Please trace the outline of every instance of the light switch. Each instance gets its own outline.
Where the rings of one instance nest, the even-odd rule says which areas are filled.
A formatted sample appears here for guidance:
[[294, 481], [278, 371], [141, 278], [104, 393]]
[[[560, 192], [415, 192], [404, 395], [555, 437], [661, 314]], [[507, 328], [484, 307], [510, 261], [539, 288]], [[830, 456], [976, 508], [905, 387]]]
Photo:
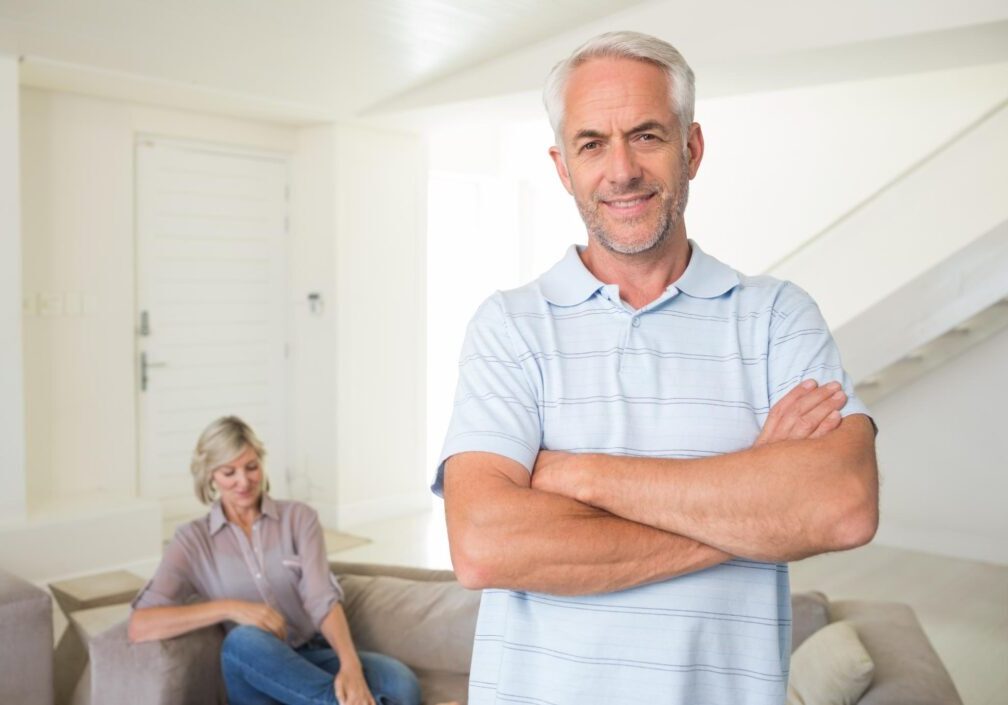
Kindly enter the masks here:
[[37, 313], [35, 295], [25, 294], [22, 299], [22, 314], [25, 316], [33, 316]]

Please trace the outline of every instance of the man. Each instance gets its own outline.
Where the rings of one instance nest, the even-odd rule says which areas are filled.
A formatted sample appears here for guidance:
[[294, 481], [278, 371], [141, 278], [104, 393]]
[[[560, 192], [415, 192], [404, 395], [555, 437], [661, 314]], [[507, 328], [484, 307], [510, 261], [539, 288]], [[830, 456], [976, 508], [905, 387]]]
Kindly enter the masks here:
[[744, 277], [688, 241], [683, 217], [689, 184], [703, 160], [704, 136], [693, 118], [693, 74], [674, 47], [637, 33], [610, 33], [591, 40], [552, 71], [544, 95], [558, 144], [550, 150], [562, 183], [574, 197], [590, 236], [587, 248], [572, 248], [556, 266], [530, 285], [494, 295], [481, 306], [467, 330], [454, 413], [433, 490], [444, 493], [453, 564], [463, 585], [484, 589], [470, 679], [470, 703], [652, 703], [778, 705], [784, 701], [790, 651], [790, 601], [786, 561], [869, 542], [878, 521], [873, 424], [855, 396], [818, 308], [799, 287], [767, 277]]

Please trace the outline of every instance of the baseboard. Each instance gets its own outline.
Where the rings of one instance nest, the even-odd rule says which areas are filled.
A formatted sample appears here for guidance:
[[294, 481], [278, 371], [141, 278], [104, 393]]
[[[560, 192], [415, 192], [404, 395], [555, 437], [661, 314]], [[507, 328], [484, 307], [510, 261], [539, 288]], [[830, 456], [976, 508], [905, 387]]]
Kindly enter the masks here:
[[358, 502], [334, 504], [314, 501], [310, 503], [319, 513], [321, 523], [327, 527], [339, 530], [345, 530], [356, 525], [385, 520], [431, 510], [431, 495], [427, 490], [421, 490], [416, 492], [375, 498]]
[[17, 525], [23, 523], [27, 517], [26, 509], [23, 503], [0, 503], [0, 531], [7, 527]]
[[909, 525], [883, 519], [873, 542], [883, 545], [958, 558], [1002, 565], [1008, 565], [1008, 546], [1004, 539], [964, 532]]

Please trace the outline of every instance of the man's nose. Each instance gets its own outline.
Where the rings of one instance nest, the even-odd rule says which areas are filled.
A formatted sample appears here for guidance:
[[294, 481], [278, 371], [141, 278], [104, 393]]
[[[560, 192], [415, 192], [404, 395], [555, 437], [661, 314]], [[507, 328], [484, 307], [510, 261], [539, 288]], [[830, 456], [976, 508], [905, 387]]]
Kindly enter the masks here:
[[640, 166], [630, 145], [621, 140], [614, 140], [609, 150], [607, 165], [607, 179], [614, 184], [625, 184], [640, 178], [641, 174]]

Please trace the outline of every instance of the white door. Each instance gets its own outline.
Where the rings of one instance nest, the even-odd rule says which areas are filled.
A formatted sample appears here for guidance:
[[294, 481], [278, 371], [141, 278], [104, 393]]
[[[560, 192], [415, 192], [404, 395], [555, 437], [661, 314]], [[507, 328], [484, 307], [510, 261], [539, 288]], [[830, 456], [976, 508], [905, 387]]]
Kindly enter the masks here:
[[189, 464], [198, 434], [209, 422], [222, 415], [236, 414], [251, 424], [268, 449], [267, 467], [275, 491], [283, 481], [285, 460], [285, 368], [286, 340], [285, 309], [288, 190], [288, 163], [283, 157], [242, 152], [144, 137], [137, 142], [136, 158], [138, 402], [141, 495], [162, 500], [169, 506], [186, 507], [193, 494]]

